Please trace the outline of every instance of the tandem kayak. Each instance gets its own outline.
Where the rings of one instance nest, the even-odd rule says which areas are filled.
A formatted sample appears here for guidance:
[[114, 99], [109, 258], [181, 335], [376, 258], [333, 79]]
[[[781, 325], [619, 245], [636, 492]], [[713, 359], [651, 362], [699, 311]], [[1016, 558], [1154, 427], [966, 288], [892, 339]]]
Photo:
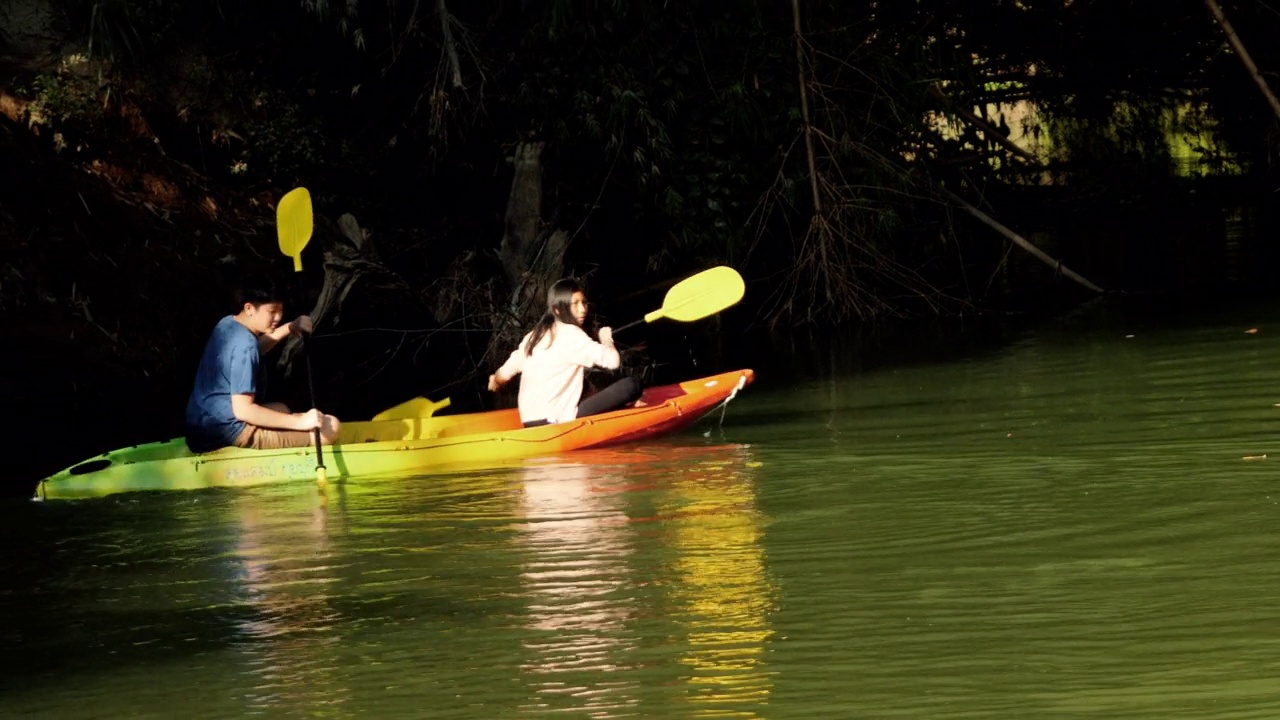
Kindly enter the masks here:
[[[646, 388], [637, 406], [557, 424], [523, 428], [516, 409], [464, 414], [344, 423], [337, 444], [322, 448], [328, 479], [358, 478], [493, 467], [515, 460], [637, 441], [681, 430], [732, 397], [755, 378], [752, 370], [744, 369], [675, 384]], [[228, 448], [200, 455], [191, 452], [182, 438], [118, 449], [81, 462], [38, 482], [34, 499], [45, 500], [97, 497], [123, 492], [248, 486], [316, 478], [315, 447], [263, 450]]]

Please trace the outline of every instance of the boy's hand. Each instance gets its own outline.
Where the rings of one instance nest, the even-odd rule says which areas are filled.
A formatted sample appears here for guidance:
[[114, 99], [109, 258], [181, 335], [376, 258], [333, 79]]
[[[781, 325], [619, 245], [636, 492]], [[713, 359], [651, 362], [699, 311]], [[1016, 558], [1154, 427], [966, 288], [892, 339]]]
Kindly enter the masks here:
[[306, 412], [298, 414], [299, 427], [297, 429], [303, 431], [309, 431], [321, 428], [323, 423], [323, 414], [317, 409], [313, 408]]
[[313, 330], [313, 322], [309, 315], [301, 315], [288, 324], [289, 334], [295, 334], [299, 332], [310, 334]]

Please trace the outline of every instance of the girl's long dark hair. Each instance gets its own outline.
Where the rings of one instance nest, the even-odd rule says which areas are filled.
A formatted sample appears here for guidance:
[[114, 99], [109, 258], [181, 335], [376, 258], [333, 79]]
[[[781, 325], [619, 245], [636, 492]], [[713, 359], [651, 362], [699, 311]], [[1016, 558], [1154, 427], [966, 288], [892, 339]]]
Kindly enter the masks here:
[[583, 290], [579, 283], [572, 279], [561, 279], [551, 286], [547, 295], [547, 312], [535, 325], [530, 334], [529, 342], [526, 347], [526, 356], [531, 355], [533, 350], [544, 336], [549, 333], [554, 343], [554, 327], [557, 320], [572, 324], [577, 324], [571, 312], [571, 303], [574, 294]]

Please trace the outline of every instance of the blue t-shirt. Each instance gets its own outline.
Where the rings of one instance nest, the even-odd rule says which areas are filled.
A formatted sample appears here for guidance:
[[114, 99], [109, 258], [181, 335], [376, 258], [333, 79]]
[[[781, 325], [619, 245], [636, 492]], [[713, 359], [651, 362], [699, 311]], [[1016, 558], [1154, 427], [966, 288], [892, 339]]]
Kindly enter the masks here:
[[217, 323], [205, 348], [195, 376], [194, 386], [187, 405], [185, 417], [187, 444], [193, 452], [206, 452], [233, 445], [247, 424], [235, 418], [231, 404], [231, 396], [237, 394], [257, 394], [260, 355], [257, 336], [231, 316], [226, 316]]

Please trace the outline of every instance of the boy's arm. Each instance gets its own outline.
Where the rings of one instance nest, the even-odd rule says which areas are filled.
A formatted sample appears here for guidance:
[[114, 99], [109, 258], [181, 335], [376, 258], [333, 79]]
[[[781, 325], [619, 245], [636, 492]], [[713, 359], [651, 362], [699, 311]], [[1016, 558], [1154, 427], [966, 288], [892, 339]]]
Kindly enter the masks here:
[[314, 424], [308, 424], [306, 414], [300, 413], [296, 414], [284, 413], [256, 403], [252, 394], [232, 394], [231, 399], [231, 405], [234, 416], [241, 421], [259, 427], [282, 430], [306, 431], [313, 429]]
[[274, 330], [264, 334], [258, 338], [258, 348], [261, 355], [269, 352], [279, 343], [291, 335], [300, 332], [310, 333], [314, 327], [311, 318], [306, 315], [302, 315], [292, 321], [278, 327]]

